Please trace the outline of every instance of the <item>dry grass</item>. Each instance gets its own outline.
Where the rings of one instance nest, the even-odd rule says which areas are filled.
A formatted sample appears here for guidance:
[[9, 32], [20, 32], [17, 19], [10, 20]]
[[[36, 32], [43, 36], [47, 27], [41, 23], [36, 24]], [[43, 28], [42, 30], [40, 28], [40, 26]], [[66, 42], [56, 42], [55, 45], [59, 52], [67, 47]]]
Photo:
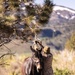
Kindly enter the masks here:
[[[60, 51], [60, 52], [55, 54], [53, 60], [53, 67], [54, 73], [56, 71], [57, 73], [56, 69], [58, 69], [58, 72], [64, 72], [64, 71], [68, 73], [69, 71], [69, 74], [64, 73], [62, 74], [58, 73], [60, 74], [54, 74], [57, 75], [75, 75], [75, 52], [70, 52], [66, 50], [62, 51]], [[30, 56], [32, 55], [28, 53], [26, 54], [22, 54], [20, 55], [16, 54], [16, 56], [12, 56], [11, 58], [9, 57], [5, 57], [4, 59], [0, 60], [0, 64], [2, 62], [4, 62], [9, 65], [7, 65], [2, 66], [1, 64], [0, 69], [0, 75], [21, 75], [21, 65], [23, 61], [26, 57]], [[65, 71], [66, 70], [68, 71]]]
[[67, 50], [63, 50], [65, 51], [60, 51], [59, 53], [54, 55], [53, 66], [54, 71], [56, 70], [54, 69], [62, 70], [66, 70], [66, 69], [73, 74], [70, 75], [75, 75], [75, 52], [70, 52]]
[[28, 53], [26, 54], [22, 54], [20, 55], [16, 54], [16, 56], [12, 56], [10, 59], [10, 56], [8, 56], [2, 59], [0, 59], [0, 64], [5, 63], [7, 64], [5, 65], [0, 65], [0, 75], [21, 75], [21, 66], [23, 62], [26, 57], [30, 56], [32, 55]]

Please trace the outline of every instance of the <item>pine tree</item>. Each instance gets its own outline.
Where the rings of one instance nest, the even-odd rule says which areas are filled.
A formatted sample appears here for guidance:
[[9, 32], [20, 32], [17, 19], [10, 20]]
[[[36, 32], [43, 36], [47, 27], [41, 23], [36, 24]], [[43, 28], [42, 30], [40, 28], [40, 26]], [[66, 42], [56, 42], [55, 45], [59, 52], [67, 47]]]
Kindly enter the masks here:
[[[25, 39], [31, 36], [34, 37], [34, 33], [38, 31], [39, 31], [39, 27], [37, 31], [37, 28], [36, 28], [39, 24], [40, 26], [43, 22], [44, 24], [47, 23], [50, 16], [52, 12], [53, 4], [50, 0], [45, 0], [44, 3], [43, 7], [39, 6], [34, 4], [34, 0], [0, 0], [0, 31], [4, 31], [4, 33], [8, 34], [10, 32], [9, 38], [14, 32], [17, 36], [23, 36], [21, 37], [22, 39], [26, 38]], [[20, 28], [20, 27], [23, 23], [24, 27], [25, 28]]]
[[52, 1], [48, 0], [44, 0], [44, 5], [42, 9], [42, 11], [39, 16], [41, 16], [39, 18], [39, 22], [42, 23], [47, 23], [49, 19], [52, 12], [53, 6], [53, 5]]

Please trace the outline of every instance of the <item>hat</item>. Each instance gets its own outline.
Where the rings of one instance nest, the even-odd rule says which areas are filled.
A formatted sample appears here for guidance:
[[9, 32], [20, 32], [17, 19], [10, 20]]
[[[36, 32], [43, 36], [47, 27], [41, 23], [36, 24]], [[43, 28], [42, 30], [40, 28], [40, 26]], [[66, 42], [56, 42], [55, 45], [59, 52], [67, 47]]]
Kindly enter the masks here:
[[47, 53], [49, 48], [50, 47], [46, 46], [43, 48], [43, 52], [46, 53]]

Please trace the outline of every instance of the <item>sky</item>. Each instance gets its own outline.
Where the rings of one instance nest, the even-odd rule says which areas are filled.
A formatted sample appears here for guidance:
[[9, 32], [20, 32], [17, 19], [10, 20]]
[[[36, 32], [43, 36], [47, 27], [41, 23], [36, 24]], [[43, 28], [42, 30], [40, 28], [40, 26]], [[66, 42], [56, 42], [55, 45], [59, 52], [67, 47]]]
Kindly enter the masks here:
[[[65, 6], [71, 8], [75, 10], [75, 0], [53, 0], [53, 3], [57, 5], [60, 5]], [[42, 4], [44, 0], [34, 0], [37, 2], [35, 3]]]

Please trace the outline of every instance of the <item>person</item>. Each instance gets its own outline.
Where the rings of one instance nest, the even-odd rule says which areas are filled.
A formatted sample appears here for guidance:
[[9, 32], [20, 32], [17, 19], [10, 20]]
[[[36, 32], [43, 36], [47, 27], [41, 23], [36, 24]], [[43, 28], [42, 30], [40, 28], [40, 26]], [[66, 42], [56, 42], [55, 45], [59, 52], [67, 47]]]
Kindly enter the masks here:
[[44, 46], [42, 45], [42, 41], [35, 41], [35, 42], [37, 46], [38, 49], [38, 44], [41, 48], [37, 50], [43, 50], [41, 52], [43, 57], [44, 67], [42, 71], [43, 71], [43, 75], [53, 75], [53, 71], [52, 64], [53, 56], [51, 52], [50, 51], [50, 47], [46, 46]]

